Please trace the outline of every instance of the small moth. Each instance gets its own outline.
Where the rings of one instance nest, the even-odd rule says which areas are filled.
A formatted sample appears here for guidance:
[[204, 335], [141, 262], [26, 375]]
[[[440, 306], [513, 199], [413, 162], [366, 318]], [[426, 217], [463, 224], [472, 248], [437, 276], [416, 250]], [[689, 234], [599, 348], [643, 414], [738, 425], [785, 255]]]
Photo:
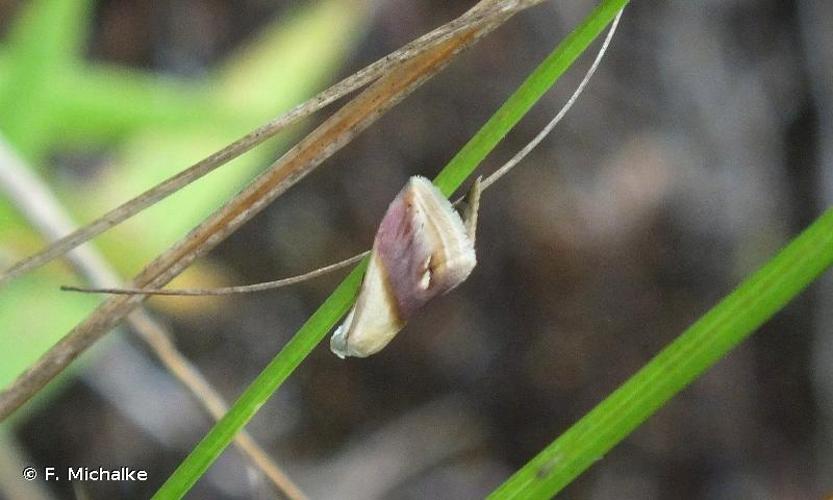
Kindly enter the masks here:
[[463, 219], [439, 190], [425, 177], [413, 176], [387, 209], [374, 240], [369, 263], [356, 303], [331, 338], [331, 350], [342, 359], [348, 356], [366, 357], [383, 349], [403, 327], [411, 316], [431, 299], [449, 291], [467, 279], [476, 264], [474, 244], [480, 191], [480, 179], [476, 180], [468, 196], [466, 212]]

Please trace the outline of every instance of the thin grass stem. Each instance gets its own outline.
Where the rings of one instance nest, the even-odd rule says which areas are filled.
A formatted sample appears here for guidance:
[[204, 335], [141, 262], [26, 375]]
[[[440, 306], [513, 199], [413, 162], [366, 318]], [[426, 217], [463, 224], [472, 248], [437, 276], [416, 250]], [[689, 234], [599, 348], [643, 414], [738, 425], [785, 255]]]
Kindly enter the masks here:
[[[156, 493], [155, 499], [182, 498], [258, 410], [312, 351], [347, 311], [356, 297], [367, 262], [365, 258], [335, 290], [243, 393], [227, 414], [198, 444]], [[463, 148], [442, 171], [436, 181], [446, 195], [450, 195], [531, 107], [558, 79], [625, 6], [629, 0], [604, 0], [531, 74], [521, 86]]]

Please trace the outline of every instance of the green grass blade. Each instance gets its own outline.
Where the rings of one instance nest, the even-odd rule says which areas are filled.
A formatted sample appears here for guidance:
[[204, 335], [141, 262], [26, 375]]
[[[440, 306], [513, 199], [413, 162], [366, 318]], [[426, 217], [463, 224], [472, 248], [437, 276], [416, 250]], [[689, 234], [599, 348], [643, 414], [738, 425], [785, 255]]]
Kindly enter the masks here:
[[564, 73], [588, 46], [627, 4], [630, 0], [607, 0], [599, 4], [572, 33], [568, 35], [496, 112], [478, 132], [455, 156], [433, 181], [445, 195], [449, 196], [455, 191], [497, 144]]
[[622, 440], [672, 397], [701, 375], [778, 311], [822, 273], [833, 264], [833, 209], [829, 209], [758, 271], [748, 278], [729, 295], [696, 322], [625, 383], [523, 467], [491, 494], [492, 499], [548, 498], [557, 493]]
[[[209, 432], [174, 472], [155, 495], [155, 499], [180, 498], [189, 490], [268, 398], [336, 324], [349, 308], [357, 293], [366, 264], [366, 259], [338, 287], [245, 391], [228, 412]], [[445, 194], [449, 195], [460, 186], [482, 160], [546, 91], [550, 88], [628, 2], [628, 0], [605, 0], [538, 66], [518, 89], [450, 162], [440, 173], [435, 182]]]
[[355, 298], [366, 266], [366, 260], [357, 266], [308, 320], [295, 335], [252, 383], [225, 416], [214, 426], [206, 437], [199, 443], [154, 496], [154, 499], [181, 498], [234, 438], [235, 434], [241, 430], [267, 400], [336, 324], [339, 319], [345, 314]]

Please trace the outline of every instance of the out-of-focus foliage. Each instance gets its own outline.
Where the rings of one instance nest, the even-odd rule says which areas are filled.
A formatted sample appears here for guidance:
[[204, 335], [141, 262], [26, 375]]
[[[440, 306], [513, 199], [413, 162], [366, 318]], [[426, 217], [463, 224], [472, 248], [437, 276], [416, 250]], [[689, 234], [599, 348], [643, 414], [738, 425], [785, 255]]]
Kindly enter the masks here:
[[[482, 498], [623, 382], [833, 202], [833, 30], [833, 1], [706, 0], [699, 2], [631, 2], [605, 61], [565, 121], [528, 159], [483, 196], [478, 229], [478, 266], [465, 284], [431, 304], [379, 356], [341, 361], [320, 345], [246, 427], [311, 498]], [[572, 483], [563, 495], [571, 499], [642, 498], [827, 498], [833, 487], [833, 284], [814, 286]], [[385, 207], [411, 174], [434, 176], [557, 42], [600, 0], [550, 0], [510, 21], [392, 111], [212, 253], [239, 275], [224, 282], [246, 283], [302, 272], [368, 248]], [[92, 497], [149, 498], [212, 423], [149, 354], [125, 342], [92, 349], [81, 378], [37, 410], [29, 405], [13, 436], [30, 464], [53, 466], [123, 464], [149, 470], [145, 484], [85, 483]], [[235, 42], [213, 46], [210, 59], [188, 51], [189, 44], [209, 44], [231, 30], [237, 39], [262, 29], [268, 12], [320, 2], [307, 0], [99, 0], [89, 51], [95, 56], [178, 74], [204, 73], [208, 61], [231, 58]], [[178, 346], [230, 400], [246, 387], [339, 282], [340, 274], [280, 291], [218, 300], [198, 316], [171, 321]], [[345, 75], [465, 11], [475, 0], [375, 0], [372, 28], [345, 65]], [[525, 144], [566, 100], [589, 61], [583, 58], [485, 161], [484, 175]], [[254, 498], [268, 487], [248, 474], [246, 461], [232, 450], [221, 457], [192, 491], [196, 498]], [[79, 144], [72, 157], [46, 172], [53, 187], [65, 184], [85, 154], [98, 159], [103, 151]], [[28, 0], [0, 1], [0, 51], [6, 52], [10, 25], [20, 17], [7, 6], [28, 6]], [[194, 14], [182, 6], [223, 17], [194, 32]], [[63, 498], [75, 498], [69, 482], [39, 483]], [[0, 466], [0, 486], [21, 484], [18, 467], [6, 482]], [[181, 301], [161, 298], [151, 308]]]
[[[240, 136], [303, 99], [331, 79], [337, 67], [362, 32], [368, 13], [363, 3], [344, 0], [315, 2], [268, 25], [252, 40], [203, 78], [179, 78], [87, 60], [86, 45], [93, 7], [92, 0], [39, 0], [26, 3], [0, 46], [0, 130], [25, 159], [46, 178], [79, 223], [87, 221], [148, 188]], [[100, 238], [99, 243], [109, 261], [127, 278], [196, 223], [271, 160], [276, 149], [267, 145], [253, 151]], [[58, 285], [77, 280], [62, 264], [53, 264], [13, 283], [0, 294], [0, 385], [5, 385], [90, 311], [99, 298], [58, 292]], [[0, 198], [0, 241], [3, 259], [14, 260], [34, 252], [44, 243], [12, 206]], [[51, 175], [55, 157], [93, 148], [103, 151], [106, 159], [85, 165], [77, 177]], [[183, 280], [212, 283], [213, 267], [199, 264]], [[170, 301], [162, 304], [185, 304], [190, 308], [203, 308], [206, 301]]]
[[706, 313], [626, 382], [523, 467], [491, 494], [491, 500], [550, 497], [561, 491], [681, 391], [700, 377], [818, 278], [833, 264], [833, 209], [829, 209], [760, 269], [745, 280], [734, 291]]

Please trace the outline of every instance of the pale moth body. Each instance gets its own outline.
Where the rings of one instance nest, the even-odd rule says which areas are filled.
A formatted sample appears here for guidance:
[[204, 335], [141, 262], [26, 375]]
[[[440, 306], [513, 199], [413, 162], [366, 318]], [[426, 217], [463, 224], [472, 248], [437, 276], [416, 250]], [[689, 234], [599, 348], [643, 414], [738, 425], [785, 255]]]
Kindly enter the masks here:
[[[426, 178], [414, 175], [389, 206], [383, 218], [375, 238], [367, 271], [355, 304], [331, 338], [331, 350], [340, 357], [366, 357], [383, 349], [403, 327], [411, 316], [431, 299], [449, 291], [464, 281], [469, 276], [476, 264], [474, 244], [474, 223], [467, 225], [440, 191]], [[476, 211], [479, 198], [479, 182], [476, 182], [470, 195], [471, 209], [466, 218], [476, 222]]]

